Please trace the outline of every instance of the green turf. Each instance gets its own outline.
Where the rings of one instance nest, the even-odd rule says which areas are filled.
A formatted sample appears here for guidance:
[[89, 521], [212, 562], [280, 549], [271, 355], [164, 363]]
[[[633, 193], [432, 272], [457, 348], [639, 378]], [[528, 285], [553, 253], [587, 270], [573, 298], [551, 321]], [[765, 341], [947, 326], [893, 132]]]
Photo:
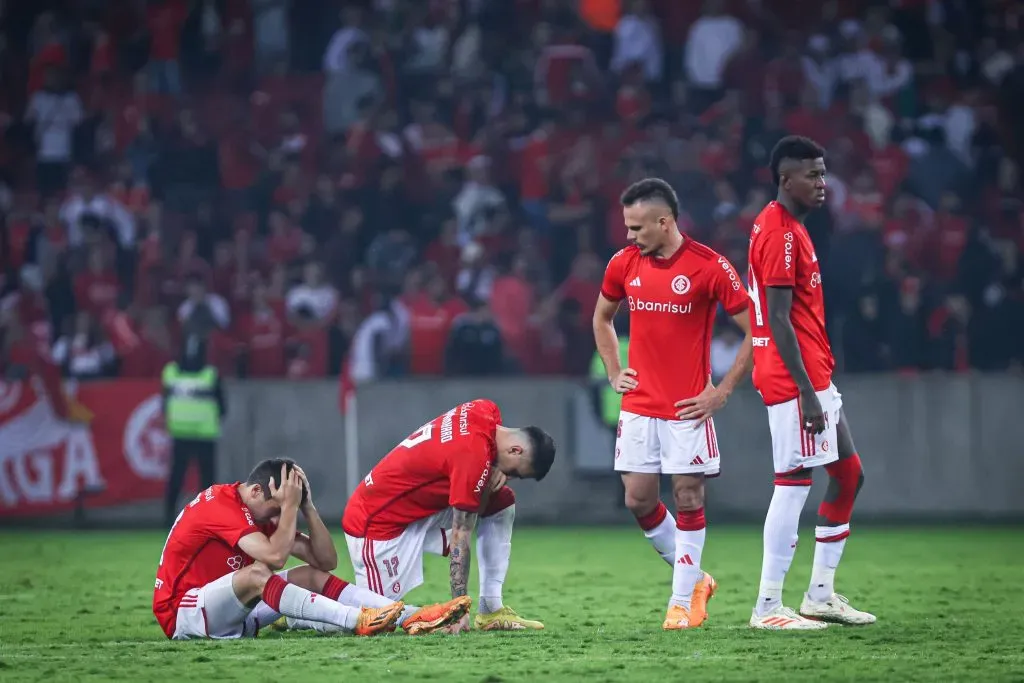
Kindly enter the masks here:
[[[704, 562], [721, 584], [708, 627], [692, 632], [663, 633], [660, 627], [670, 582], [670, 572], [638, 532], [630, 529], [521, 530], [514, 539], [513, 563], [506, 586], [506, 602], [525, 615], [545, 621], [548, 630], [536, 633], [472, 633], [460, 636], [354, 638], [318, 636], [306, 633], [264, 634], [256, 641], [168, 643], [149, 612], [156, 562], [164, 537], [156, 533], [0, 533], [0, 680], [245, 681], [645, 681], [723, 680], [996, 681], [1024, 681], [1024, 596], [1024, 548], [1020, 529], [859, 529], [851, 539], [839, 576], [839, 586], [857, 605], [878, 613], [878, 625], [806, 634], [752, 632], [746, 628], [760, 567], [760, 533], [757, 529], [712, 527]], [[413, 603], [446, 598], [446, 566], [441, 558], [426, 558], [427, 584], [410, 595]], [[795, 607], [808, 579], [813, 542], [803, 542], [788, 581], [787, 603]], [[347, 563], [339, 574], [352, 576]]]

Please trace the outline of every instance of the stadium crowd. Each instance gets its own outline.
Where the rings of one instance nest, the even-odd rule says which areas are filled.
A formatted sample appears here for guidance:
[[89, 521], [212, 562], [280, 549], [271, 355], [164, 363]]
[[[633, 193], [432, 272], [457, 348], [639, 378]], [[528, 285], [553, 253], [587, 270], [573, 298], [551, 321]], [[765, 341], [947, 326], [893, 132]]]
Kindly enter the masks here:
[[[31, 335], [71, 377], [157, 376], [186, 332], [206, 336], [212, 361], [227, 376], [304, 378], [336, 374], [347, 360], [355, 381], [410, 374], [586, 374], [594, 350], [590, 321], [604, 265], [626, 238], [617, 196], [628, 183], [650, 174], [668, 179], [680, 195], [687, 233], [727, 255], [743, 274], [752, 219], [774, 194], [766, 167], [768, 151], [787, 132], [809, 135], [829, 148], [828, 210], [815, 213], [808, 224], [824, 266], [831, 335], [844, 371], [1004, 370], [1024, 363], [1024, 198], [1020, 175], [1024, 105], [1024, 6], [1009, 0], [731, 0], [377, 0], [345, 3], [286, 0], [41, 0], [0, 3], [0, 125], [0, 286], [3, 336]], [[740, 336], [723, 321], [712, 352], [716, 367], [728, 367]]]

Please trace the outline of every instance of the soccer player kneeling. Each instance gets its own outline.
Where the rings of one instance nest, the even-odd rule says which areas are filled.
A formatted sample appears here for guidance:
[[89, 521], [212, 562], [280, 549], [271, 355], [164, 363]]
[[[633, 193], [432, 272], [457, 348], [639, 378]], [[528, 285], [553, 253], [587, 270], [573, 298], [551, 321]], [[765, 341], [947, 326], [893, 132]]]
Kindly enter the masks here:
[[[423, 583], [423, 552], [450, 557], [450, 591], [454, 600], [467, 600], [471, 536], [476, 526], [479, 564], [480, 599], [475, 625], [480, 630], [543, 629], [541, 622], [525, 619], [503, 603], [503, 586], [510, 560], [516, 496], [505, 483], [509, 478], [544, 479], [553, 462], [556, 448], [550, 436], [538, 427], [512, 428], [502, 426], [500, 410], [491, 400], [477, 399], [455, 407], [419, 428], [395, 447], [371, 471], [355, 489], [345, 509], [343, 525], [358, 584], [396, 600]], [[469, 629], [468, 615], [448, 630], [456, 633]]]
[[[169, 533], [159, 560], [153, 603], [154, 615], [169, 639], [211, 638], [226, 639], [256, 636], [260, 628], [284, 616], [307, 623], [324, 632], [348, 632], [363, 636], [391, 632], [399, 625], [411, 633], [432, 631], [458, 621], [469, 608], [468, 602], [452, 602], [416, 609], [347, 583], [329, 572], [337, 566], [337, 555], [331, 538], [314, 505], [305, 473], [292, 460], [276, 459], [260, 462], [244, 483], [214, 485], [199, 494], [179, 513]], [[310, 528], [309, 535], [296, 532], [297, 512], [302, 512]], [[291, 556], [307, 561], [306, 565], [278, 572]]]

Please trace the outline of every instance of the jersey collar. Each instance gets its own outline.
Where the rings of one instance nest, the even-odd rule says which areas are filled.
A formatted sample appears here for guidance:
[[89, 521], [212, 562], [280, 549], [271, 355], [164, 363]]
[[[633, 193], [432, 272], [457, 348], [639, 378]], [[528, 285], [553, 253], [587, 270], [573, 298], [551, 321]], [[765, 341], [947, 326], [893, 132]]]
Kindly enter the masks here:
[[677, 262], [689, 245], [691, 241], [690, 239], [684, 236], [684, 239], [681, 245], [672, 256], [665, 258], [660, 258], [653, 256], [648, 257], [652, 266], [656, 268], [670, 268]]

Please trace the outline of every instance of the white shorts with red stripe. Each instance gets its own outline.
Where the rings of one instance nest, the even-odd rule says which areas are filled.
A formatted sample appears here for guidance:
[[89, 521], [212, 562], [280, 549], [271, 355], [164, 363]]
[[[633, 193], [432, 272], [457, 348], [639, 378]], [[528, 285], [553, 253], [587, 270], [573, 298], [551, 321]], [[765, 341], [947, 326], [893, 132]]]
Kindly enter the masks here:
[[774, 470], [777, 475], [787, 474], [804, 469], [825, 465], [838, 460], [837, 426], [842, 405], [842, 397], [834, 385], [830, 384], [826, 389], [816, 392], [825, 416], [826, 428], [821, 434], [811, 435], [803, 427], [803, 419], [798, 398], [783, 403], [767, 406], [772, 443]]
[[615, 470], [621, 472], [665, 474], [702, 474], [708, 477], [719, 475], [720, 464], [717, 440], [713, 420], [709, 419], [702, 426], [691, 420], [671, 420], [640, 415], [623, 411], [620, 412], [615, 449]]
[[410, 524], [398, 537], [387, 540], [375, 540], [345, 535], [357, 584], [392, 600], [399, 600], [406, 594], [423, 583], [423, 552], [444, 556], [448, 555], [453, 512], [450, 508]]
[[[234, 571], [204, 586], [189, 590], [180, 600], [176, 616], [176, 627], [172, 639], [178, 640], [197, 639], [236, 639], [256, 636], [260, 628], [276, 621], [281, 615], [263, 601], [259, 601], [254, 608], [246, 607], [236, 596], [233, 586]], [[283, 570], [276, 574], [287, 580], [288, 570]]]

